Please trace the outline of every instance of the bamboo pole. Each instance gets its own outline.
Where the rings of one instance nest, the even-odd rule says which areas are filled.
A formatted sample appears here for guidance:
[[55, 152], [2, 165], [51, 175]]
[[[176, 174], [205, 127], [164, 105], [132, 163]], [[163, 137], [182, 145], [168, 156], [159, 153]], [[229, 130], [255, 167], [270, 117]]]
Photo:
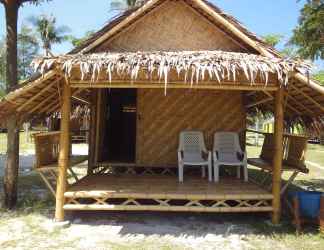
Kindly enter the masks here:
[[69, 162], [70, 144], [70, 124], [71, 102], [71, 89], [68, 83], [66, 81], [63, 85], [62, 103], [61, 112], [62, 117], [61, 118], [61, 123], [60, 146], [59, 159], [58, 166], [59, 164], [58, 171], [57, 186], [56, 197], [56, 201], [55, 220], [59, 222], [64, 221], [64, 211], [63, 207], [65, 202], [64, 194], [66, 190], [67, 180], [67, 170]]
[[314, 99], [310, 96], [308, 95], [304, 92], [298, 88], [292, 85], [292, 88], [297, 92], [303, 96], [315, 105], [323, 112], [324, 112], [324, 107]]
[[46, 87], [40, 91], [35, 95], [28, 100], [21, 106], [17, 109], [18, 112], [22, 111], [24, 109], [34, 102], [37, 98], [43, 95], [43, 94], [51, 89], [57, 81], [61, 80], [59, 78], [58, 80], [53, 82]]
[[281, 187], [281, 176], [282, 170], [283, 148], [284, 112], [284, 91], [283, 87], [278, 91], [276, 92], [275, 101], [275, 152], [273, 162], [274, 165], [273, 170], [272, 190], [273, 196], [273, 209], [272, 222], [277, 225], [280, 221], [281, 209], [281, 193], [280, 195]]
[[97, 109], [97, 90], [91, 90], [91, 96], [90, 115], [90, 128], [88, 153], [89, 157], [88, 164], [88, 175], [92, 174], [95, 163], [95, 150], [96, 130], [96, 123], [97, 117], [96, 119]]
[[[201, 83], [192, 85], [189, 83], [185, 83], [178, 81], [171, 81], [173, 82], [168, 82], [167, 89], [199, 89], [222, 90], [226, 90], [249, 91], [276, 91], [280, 88], [276, 85], [270, 84], [266, 85], [263, 83], [259, 83], [252, 85], [248, 82], [244, 83], [236, 84], [232, 82], [230, 83], [222, 82], [222, 84], [215, 83], [211, 82], [205, 83]], [[142, 89], [165, 89], [165, 84], [157, 81], [141, 81], [131, 82], [127, 80], [119, 81], [116, 80], [111, 82], [107, 81], [99, 81], [93, 82], [89, 81], [71, 80], [71, 88], [128, 88], [135, 89], [133, 88]]]
[[31, 109], [26, 112], [30, 114], [38, 110], [44, 106], [47, 102], [52, 100], [55, 96], [56, 98], [57, 93], [54, 93], [52, 94], [39, 103]]
[[100, 157], [101, 157], [100, 154], [101, 149], [100, 146], [100, 129], [102, 113], [102, 90], [99, 90], [98, 93], [97, 98], [96, 113], [97, 111], [96, 118], [96, 130], [95, 147], [95, 164], [97, 164]]

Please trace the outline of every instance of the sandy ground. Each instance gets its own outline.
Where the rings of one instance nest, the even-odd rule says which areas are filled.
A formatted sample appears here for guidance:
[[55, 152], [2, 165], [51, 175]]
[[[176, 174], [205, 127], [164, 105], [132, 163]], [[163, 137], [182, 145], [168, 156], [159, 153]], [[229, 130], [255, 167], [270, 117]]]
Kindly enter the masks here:
[[257, 249], [268, 249], [263, 247], [259, 248], [257, 242], [259, 239], [261, 242], [263, 237], [257, 234], [257, 230], [250, 225], [236, 219], [235, 224], [231, 220], [229, 216], [199, 214], [145, 213], [79, 213], [81, 212], [69, 216], [73, 224], [66, 228], [58, 228], [53, 224], [52, 220], [42, 215], [35, 216], [23, 219], [20, 217], [9, 220], [6, 225], [0, 225], [0, 229], [6, 227], [6, 230], [0, 230], [0, 245], [6, 249], [100, 249], [211, 249], [234, 250]]
[[[73, 250], [103, 250], [114, 249], [118, 250], [131, 249], [151, 250], [160, 249], [190, 249], [251, 250], [271, 250], [276, 249], [281, 250], [324, 250], [324, 237], [318, 235], [316, 229], [296, 237], [294, 229], [290, 225], [290, 221], [285, 221], [278, 227], [271, 226], [268, 214], [219, 214], [155, 213], [121, 212], [117, 213], [99, 212], [78, 212], [68, 213], [66, 217], [71, 223], [68, 227], [58, 227], [53, 221], [53, 213], [54, 202], [52, 197], [44, 187], [37, 182], [41, 182], [31, 170], [34, 159], [33, 152], [28, 153], [20, 156], [21, 171], [25, 177], [31, 176], [30, 180], [26, 182], [20, 190], [20, 209], [13, 212], [4, 211], [0, 209], [0, 249], [36, 250], [40, 249]], [[87, 154], [87, 147], [80, 145], [73, 145], [73, 154]], [[3, 172], [4, 156], [0, 155], [0, 176]]]
[[[35, 151], [31, 150], [24, 153], [25, 154], [20, 154], [19, 160], [20, 168], [20, 173], [27, 173], [31, 171], [34, 164], [35, 158], [34, 152]], [[87, 155], [88, 153], [88, 149], [87, 145], [81, 144], [74, 144], [72, 148], [72, 154], [77, 155]], [[0, 154], [0, 176], [3, 176], [5, 161], [6, 163], [6, 155]]]

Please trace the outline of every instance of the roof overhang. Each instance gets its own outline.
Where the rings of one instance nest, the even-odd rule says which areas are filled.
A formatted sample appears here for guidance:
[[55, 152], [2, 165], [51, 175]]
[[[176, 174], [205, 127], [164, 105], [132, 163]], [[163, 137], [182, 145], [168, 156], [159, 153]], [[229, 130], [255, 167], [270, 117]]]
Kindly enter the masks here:
[[272, 58], [251, 54], [220, 51], [179, 51], [175, 52], [155, 51], [143, 52], [99, 53], [67, 55], [49, 58], [40, 58], [33, 61], [34, 69], [43, 74], [49, 70], [54, 69], [63, 74], [70, 79], [74, 78], [95, 83], [97, 80], [112, 82], [115, 80], [128, 79], [131, 81], [144, 80], [142, 78], [154, 80], [154, 78], [165, 83], [166, 87], [171, 78], [171, 72], [178, 76], [176, 80], [192, 84], [207, 81], [211, 82], [215, 81], [219, 84], [226, 82], [240, 83], [244, 82], [252, 85], [256, 83], [267, 85], [270, 81], [270, 76], [275, 76], [275, 85], [278, 81], [281, 85], [287, 85], [289, 77], [299, 71], [308, 72], [311, 66], [301, 61], [278, 58]]

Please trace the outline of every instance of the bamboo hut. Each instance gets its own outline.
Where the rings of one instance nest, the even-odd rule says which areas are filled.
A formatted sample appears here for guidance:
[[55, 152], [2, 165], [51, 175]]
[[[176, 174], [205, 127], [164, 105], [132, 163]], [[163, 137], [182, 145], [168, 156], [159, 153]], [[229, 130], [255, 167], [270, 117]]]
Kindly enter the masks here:
[[[246, 29], [235, 19], [204, 0], [150, 0], [137, 7], [124, 13], [109, 23], [81, 45], [66, 55], [36, 59], [33, 64], [40, 75], [5, 97], [0, 104], [0, 115], [3, 120], [13, 113], [25, 120], [35, 114], [61, 112], [61, 126], [56, 197], [56, 220], [63, 221], [65, 210], [113, 210], [223, 212], [272, 212], [274, 224], [280, 220], [280, 192], [284, 155], [284, 130], [293, 124], [300, 124], [308, 130], [318, 130], [324, 110], [324, 89], [308, 77], [309, 65], [302, 61], [282, 58], [275, 50]], [[233, 131], [241, 134], [243, 147], [245, 147], [246, 116], [256, 110], [275, 115], [275, 130], [269, 157], [273, 171], [272, 190], [266, 190], [257, 185], [225, 177], [217, 185], [195, 176], [179, 185], [175, 175], [177, 164], [177, 152], [179, 133], [184, 130], [199, 130], [204, 132], [207, 148], [211, 151], [213, 134], [218, 131]], [[69, 165], [71, 97], [75, 97], [88, 91], [90, 107], [89, 163], [87, 176], [71, 186], [67, 185], [66, 178]]]

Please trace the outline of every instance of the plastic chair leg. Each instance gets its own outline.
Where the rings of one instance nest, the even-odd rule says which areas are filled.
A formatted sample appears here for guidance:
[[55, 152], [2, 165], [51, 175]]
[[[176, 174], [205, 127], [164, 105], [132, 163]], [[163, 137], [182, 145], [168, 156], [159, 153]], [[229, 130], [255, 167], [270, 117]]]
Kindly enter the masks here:
[[208, 181], [211, 182], [212, 182], [212, 165], [210, 162], [208, 165]]
[[219, 182], [219, 165], [218, 164], [214, 164], [214, 180], [215, 182]]
[[247, 182], [248, 182], [248, 170], [247, 166], [243, 166], [244, 172], [244, 181]]
[[183, 175], [184, 169], [183, 171], [184, 166], [181, 164], [179, 164], [178, 169], [178, 174], [179, 182], [181, 182], [182, 184], [183, 180]]

